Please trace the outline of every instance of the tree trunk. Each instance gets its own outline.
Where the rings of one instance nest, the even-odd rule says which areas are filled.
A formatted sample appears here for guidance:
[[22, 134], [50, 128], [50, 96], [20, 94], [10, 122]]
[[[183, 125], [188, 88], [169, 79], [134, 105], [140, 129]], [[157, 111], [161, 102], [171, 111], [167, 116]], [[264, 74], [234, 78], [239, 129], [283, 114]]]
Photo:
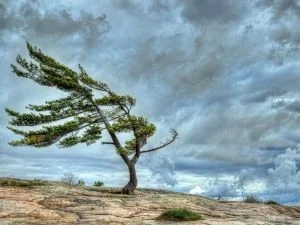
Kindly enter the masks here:
[[129, 170], [130, 178], [129, 182], [123, 187], [121, 192], [123, 193], [121, 194], [126, 194], [133, 195], [134, 193], [135, 188], [136, 190], [137, 184], [137, 178], [136, 174], [135, 165], [134, 163], [128, 163], [127, 165]]

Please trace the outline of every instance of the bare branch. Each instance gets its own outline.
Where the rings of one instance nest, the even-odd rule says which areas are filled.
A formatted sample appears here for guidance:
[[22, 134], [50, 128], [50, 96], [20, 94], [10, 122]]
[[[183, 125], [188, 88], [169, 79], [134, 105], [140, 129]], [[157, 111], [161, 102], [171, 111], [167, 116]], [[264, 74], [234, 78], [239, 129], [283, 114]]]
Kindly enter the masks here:
[[162, 145], [158, 146], [158, 147], [146, 150], [140, 151], [140, 153], [145, 153], [155, 151], [163, 148], [175, 141], [175, 140], [178, 136], [178, 133], [175, 131], [177, 130], [171, 129], [170, 134], [171, 132], [171, 138], [167, 140], [168, 141], [162, 143]]
[[109, 144], [114, 145], [114, 143], [112, 142], [101, 142], [101, 144]]

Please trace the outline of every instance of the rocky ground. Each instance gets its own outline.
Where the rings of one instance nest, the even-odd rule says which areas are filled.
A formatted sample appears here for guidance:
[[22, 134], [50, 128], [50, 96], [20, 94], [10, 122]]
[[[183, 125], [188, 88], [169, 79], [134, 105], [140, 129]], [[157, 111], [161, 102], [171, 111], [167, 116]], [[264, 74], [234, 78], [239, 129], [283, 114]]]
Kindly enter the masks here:
[[[52, 182], [43, 183], [37, 182], [38, 183], [31, 182], [27, 185], [19, 185], [17, 181], [12, 183], [6, 182], [0, 182], [0, 225], [18, 225], [25, 224], [36, 225], [51, 224], [62, 225], [81, 224], [85, 225], [104, 224], [114, 225], [121, 224], [144, 225], [167, 224], [239, 225], [300, 225], [300, 207], [290, 207], [278, 205], [270, 205], [250, 203], [232, 202], [221, 202], [209, 199], [199, 196], [188, 195], [163, 191], [147, 190], [138, 190], [134, 196], [130, 196], [119, 194], [117, 189], [89, 187], [72, 187]], [[193, 222], [185, 222], [163, 221], [156, 219], [160, 214], [167, 209], [174, 208], [181, 208], [183, 207], [192, 210], [201, 214], [204, 219]]]

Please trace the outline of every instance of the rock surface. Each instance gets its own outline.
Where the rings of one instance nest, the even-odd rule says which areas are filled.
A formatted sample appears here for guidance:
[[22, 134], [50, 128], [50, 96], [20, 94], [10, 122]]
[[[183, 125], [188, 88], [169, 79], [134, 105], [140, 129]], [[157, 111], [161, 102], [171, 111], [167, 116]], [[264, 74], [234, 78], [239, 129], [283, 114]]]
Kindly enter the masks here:
[[[23, 224], [38, 225], [50, 224], [63, 225], [79, 224], [88, 225], [94, 225], [98, 224], [105, 225], [129, 224], [136, 225], [176, 224], [235, 225], [300, 225], [300, 207], [290, 207], [278, 205], [270, 205], [250, 203], [232, 202], [221, 202], [198, 196], [155, 190], [138, 190], [134, 196], [130, 196], [119, 194], [118, 190], [110, 188], [82, 187], [72, 187], [53, 182], [48, 182], [44, 185], [32, 186], [28, 187], [4, 186], [0, 187], [0, 225], [19, 225]], [[164, 210], [172, 208], [180, 208], [182, 207], [189, 209], [202, 214], [203, 220], [185, 222], [163, 221], [156, 219]]]

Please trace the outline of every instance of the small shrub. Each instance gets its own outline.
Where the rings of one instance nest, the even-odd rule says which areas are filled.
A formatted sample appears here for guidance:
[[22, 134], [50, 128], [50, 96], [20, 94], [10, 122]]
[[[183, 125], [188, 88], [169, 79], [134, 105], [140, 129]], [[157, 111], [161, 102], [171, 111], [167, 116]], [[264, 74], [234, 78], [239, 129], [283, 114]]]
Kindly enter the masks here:
[[262, 203], [261, 198], [260, 200], [257, 196], [251, 195], [247, 196], [243, 199], [243, 202], [248, 203]]
[[273, 200], [268, 200], [263, 203], [265, 204], [270, 204], [279, 205], [279, 203]]
[[100, 181], [95, 181], [93, 186], [99, 187], [104, 186], [104, 183]]
[[184, 208], [180, 209], [170, 209], [164, 212], [160, 215], [158, 219], [166, 220], [183, 221], [199, 220], [201, 219], [201, 215], [199, 214]]
[[40, 178], [34, 178], [33, 181], [36, 182], [42, 182], [42, 179]]
[[82, 180], [78, 180], [77, 185], [80, 186], [85, 186], [85, 182]]
[[66, 172], [68, 173], [64, 173], [63, 177], [61, 179], [62, 182], [69, 185], [76, 185], [76, 184], [78, 180], [78, 178], [74, 173], [70, 172]]

